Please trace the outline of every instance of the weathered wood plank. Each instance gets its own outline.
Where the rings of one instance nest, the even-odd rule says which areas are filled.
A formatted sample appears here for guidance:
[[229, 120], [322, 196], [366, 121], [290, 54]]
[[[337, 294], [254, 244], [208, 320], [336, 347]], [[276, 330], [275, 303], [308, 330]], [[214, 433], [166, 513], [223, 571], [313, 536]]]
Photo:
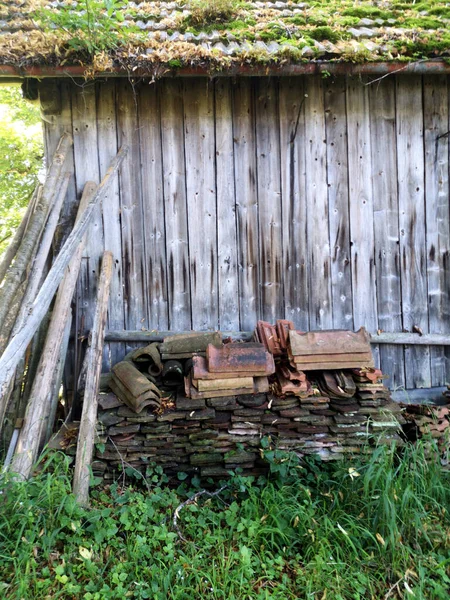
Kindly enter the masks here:
[[191, 307], [188, 238], [186, 202], [186, 197], [184, 147], [184, 131], [181, 82], [177, 80], [163, 80], [161, 92], [164, 96], [164, 100], [161, 104], [161, 123], [163, 158], [163, 170], [167, 266], [169, 315], [169, 328], [175, 330], [182, 330], [191, 329]]
[[281, 78], [279, 86], [279, 102], [281, 173], [283, 240], [283, 265], [285, 300], [285, 317], [293, 321], [300, 330], [309, 330], [309, 285], [307, 251], [307, 239], [305, 159], [305, 115], [304, 110], [305, 100], [304, 81], [300, 78]]
[[284, 299], [284, 291], [282, 269], [282, 243], [283, 231], [281, 197], [280, 160], [280, 136], [278, 116], [278, 85], [274, 79], [258, 78], [256, 82], [255, 98], [256, 110], [256, 141], [258, 201], [259, 217], [259, 241], [261, 288], [261, 310], [262, 318], [270, 322], [274, 322], [285, 312]]
[[[44, 114], [44, 121], [45, 151], [47, 164], [50, 164], [51, 157], [56, 149], [59, 140], [64, 132], [68, 132], [73, 135], [72, 110], [72, 90], [73, 84], [69, 81], [58, 81], [56, 87], [56, 91], [60, 100], [60, 107], [61, 111], [57, 114], [50, 114], [44, 107], [45, 103], [51, 99], [47, 98], [55, 93], [55, 89], [48, 80], [43, 80], [39, 85], [39, 92], [41, 103], [41, 108]], [[72, 146], [68, 151], [65, 168], [72, 175], [69, 184], [65, 200], [61, 214], [60, 222], [55, 239], [55, 251], [58, 251], [60, 247], [69, 234], [75, 220], [78, 204], [75, 180], [74, 157], [74, 151]]]
[[[429, 329], [430, 333], [450, 333], [450, 328], [450, 231], [449, 198], [449, 139], [447, 133], [449, 129], [449, 107], [448, 82], [446, 77], [424, 79], [424, 119], [426, 224]], [[430, 348], [431, 364], [431, 386], [443, 386], [449, 381], [448, 361], [444, 348]]]
[[[411, 332], [414, 326], [419, 327], [424, 333], [428, 332], [427, 288], [425, 275], [427, 266], [425, 228], [423, 125], [422, 78], [414, 75], [406, 77], [397, 77], [396, 88], [397, 110], [397, 150], [401, 273], [402, 309], [403, 329]], [[405, 348], [406, 374], [406, 388], [422, 387], [427, 388], [431, 386], [429, 349], [410, 347]]]
[[[81, 87], [73, 87], [72, 94], [73, 129], [75, 170], [77, 194], [81, 194], [87, 181], [100, 182], [100, 177], [97, 147], [98, 142], [97, 129], [95, 84], [91, 84]], [[93, 213], [90, 228], [90, 234], [86, 240], [80, 272], [77, 299], [79, 310], [79, 320], [87, 329], [91, 329], [93, 314], [93, 302], [95, 297], [100, 258], [103, 251], [104, 238], [101, 206], [97, 205]]]
[[260, 316], [259, 269], [258, 222], [258, 204], [256, 174], [255, 132], [255, 121], [254, 100], [252, 90], [252, 81], [248, 79], [240, 79], [233, 85], [233, 120], [234, 142], [237, 228], [238, 248], [240, 323], [241, 329], [250, 329], [254, 327]]
[[232, 96], [231, 81], [227, 79], [218, 79], [215, 84], [215, 91], [216, 183], [217, 205], [217, 248], [219, 307], [219, 328], [227, 330], [239, 329], [239, 283], [237, 257], [236, 216], [233, 141]]
[[128, 156], [121, 169], [120, 186], [122, 237], [122, 269], [124, 300], [125, 322], [127, 328], [133, 328], [148, 327], [147, 280], [147, 270], [145, 262], [145, 241], [142, 200], [141, 174], [141, 162], [139, 140], [138, 101], [137, 92], [128, 81], [121, 81], [116, 83], [117, 87], [117, 124], [119, 145], [126, 144], [130, 147]]
[[163, 188], [163, 173], [161, 140], [160, 85], [143, 85], [140, 91], [139, 102], [139, 113], [141, 156], [142, 171], [143, 207], [145, 234], [146, 267], [147, 271], [149, 323], [151, 328], [168, 328], [169, 324], [167, 286], [166, 249], [165, 228], [165, 212]]
[[101, 370], [104, 331], [107, 317], [107, 312], [110, 284], [113, 272], [113, 257], [111, 252], [104, 252], [97, 297], [96, 309], [94, 317], [91, 344], [88, 352], [86, 380], [82, 415], [80, 423], [74, 473], [73, 491], [77, 501], [80, 505], [86, 506], [89, 502], [90, 465], [92, 461], [97, 421], [98, 392]]
[[[369, 87], [369, 98], [370, 120], [374, 225], [375, 268], [376, 275], [377, 291], [378, 328], [385, 332], [394, 332], [402, 330], [401, 303], [400, 270], [397, 181], [396, 129], [395, 112], [395, 79], [387, 78]], [[405, 386], [403, 348], [396, 346], [386, 346], [380, 347], [380, 362], [383, 373], [389, 376], [388, 383], [393, 388]]]
[[[46, 430], [46, 418], [49, 414], [54, 392], [54, 379], [69, 318], [71, 318], [71, 304], [75, 289], [82, 258], [83, 249], [88, 237], [86, 233], [73, 255], [66, 270], [57, 294], [45, 342], [31, 390], [23, 426], [20, 433], [16, 452], [12, 465], [12, 471], [24, 479], [28, 479], [38, 455], [41, 440]], [[96, 183], [88, 182], [85, 187], [79, 208], [78, 221], [95, 195], [96, 189]]]
[[327, 171], [329, 214], [329, 229], [331, 256], [331, 280], [333, 323], [334, 328], [353, 329], [353, 316], [349, 217], [348, 160], [346, 107], [346, 83], [344, 78], [326, 80], [324, 85], [325, 95], [324, 105], [325, 115], [327, 148]]
[[318, 76], [313, 76], [306, 79], [305, 91], [307, 95], [305, 106], [305, 134], [307, 221], [307, 254], [309, 265], [309, 305], [310, 329], [329, 329], [333, 328], [332, 311], [330, 246], [328, 228], [328, 199], [326, 161], [326, 140], [324, 106], [324, 94], [322, 78]]
[[[108, 329], [120, 329], [125, 327], [124, 315], [122, 267], [121, 207], [120, 202], [119, 183], [116, 179], [111, 185], [103, 202], [102, 213], [105, 249], [113, 252], [114, 262], [113, 268], [114, 272], [111, 283], [110, 292], [110, 306], [108, 312]], [[98, 157], [100, 177], [104, 176], [111, 161], [118, 151], [117, 140], [116, 111], [116, 89], [114, 80], [109, 80], [97, 86], [97, 117]], [[104, 368], [108, 369], [122, 358], [125, 347], [117, 344], [111, 346], [106, 344], [104, 350]]]
[[[371, 172], [371, 149], [368, 89], [358, 80], [348, 80], [347, 85], [348, 162], [349, 182], [349, 204], [351, 248], [354, 325], [355, 329], [364, 326], [370, 331], [376, 330], [378, 322], [377, 315], [375, 275], [373, 204]], [[373, 348], [374, 357], [377, 363], [379, 353]]]
[[[217, 263], [217, 234], [214, 141], [214, 89], [209, 80], [201, 78], [184, 81], [184, 116], [187, 208], [192, 312], [192, 326], [194, 330], [217, 329], [219, 320], [218, 307]], [[204, 295], [208, 294], [207, 301]]]

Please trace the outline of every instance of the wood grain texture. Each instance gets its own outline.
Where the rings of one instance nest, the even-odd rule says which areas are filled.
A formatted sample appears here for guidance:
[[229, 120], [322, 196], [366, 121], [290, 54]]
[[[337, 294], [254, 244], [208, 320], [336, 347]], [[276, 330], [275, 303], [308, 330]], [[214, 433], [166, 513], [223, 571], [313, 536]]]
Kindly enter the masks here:
[[235, 182], [234, 173], [232, 92], [231, 81], [225, 78], [219, 78], [215, 85], [215, 155], [217, 212], [217, 251], [218, 273], [219, 311], [219, 327], [223, 330], [239, 330], [239, 283], [237, 257]]
[[279, 110], [282, 213], [283, 233], [282, 239], [283, 247], [283, 271], [285, 298], [285, 317], [293, 321], [298, 329], [309, 330], [309, 281], [307, 251], [306, 184], [305, 144], [305, 99], [304, 81], [300, 78], [281, 78], [279, 84]]
[[[423, 127], [422, 80], [419, 76], [397, 77], [396, 95], [398, 188], [401, 267], [402, 313], [404, 331], [412, 331], [414, 326], [419, 327], [424, 333], [428, 332], [428, 323], [426, 270], [427, 266], [425, 228], [425, 199]], [[410, 388], [431, 386], [430, 358], [428, 349], [405, 347], [406, 386]]]
[[89, 486], [91, 471], [90, 465], [92, 461], [97, 421], [98, 393], [102, 362], [103, 340], [106, 321], [110, 284], [113, 273], [113, 256], [111, 252], [105, 252], [102, 260], [96, 305], [94, 317], [91, 343], [88, 351], [86, 379], [83, 407], [79, 430], [73, 482], [73, 492], [79, 505], [87, 506], [89, 502]]
[[259, 235], [261, 278], [261, 310], [262, 318], [270, 322], [275, 322], [279, 315], [284, 314], [284, 289], [282, 273], [282, 243], [283, 231], [280, 166], [280, 134], [278, 125], [278, 82], [273, 79], [259, 78], [256, 84], [256, 139], [258, 196], [259, 214]]
[[[448, 81], [445, 76], [431, 80], [424, 79], [423, 89], [424, 111], [424, 121], [426, 225], [426, 241], [429, 332], [445, 334], [450, 332], [450, 272], [449, 267], [450, 249], [449, 158], [449, 139], [446, 133], [449, 129], [449, 108]], [[431, 386], [442, 386], [448, 383], [448, 350], [436, 347], [430, 348], [431, 368]]]
[[192, 328], [196, 330], [217, 329], [219, 321], [218, 306], [217, 262], [217, 224], [215, 170], [214, 107], [214, 87], [206, 78], [185, 81], [183, 93], [186, 173], [186, 189], [189, 247], [192, 314]]
[[120, 179], [121, 218], [122, 232], [122, 271], [124, 300], [125, 322], [127, 328], [149, 328], [147, 294], [148, 286], [145, 259], [145, 240], [141, 175], [140, 137], [138, 114], [138, 100], [137, 93], [127, 81], [116, 82], [117, 88], [117, 121], [119, 146], [126, 143], [129, 147], [129, 152], [121, 170]]
[[[370, 129], [371, 139], [371, 162], [373, 194], [375, 263], [377, 294], [378, 328], [385, 332], [402, 332], [401, 303], [400, 257], [399, 246], [399, 224], [397, 185], [397, 156], [395, 102], [395, 81], [389, 77], [382, 81], [369, 87]], [[392, 346], [381, 346], [380, 351], [380, 362], [383, 373], [389, 376], [388, 384], [392, 387], [403, 387], [405, 383], [403, 348]]]
[[331, 259], [331, 280], [333, 323], [334, 328], [353, 329], [353, 316], [350, 236], [348, 169], [347, 121], [346, 114], [346, 83], [344, 77], [325, 82], [324, 87], [325, 94], [324, 103], [326, 130], [327, 168], [329, 228]]
[[178, 80], [165, 80], [162, 84], [161, 94], [165, 97], [161, 105], [161, 123], [163, 158], [163, 171], [166, 243], [169, 314], [169, 328], [175, 330], [189, 330], [192, 324], [191, 313], [190, 276], [189, 265], [189, 244], [187, 222], [186, 191], [186, 181], [184, 150], [184, 128], [182, 83]]
[[328, 227], [328, 200], [326, 158], [326, 142], [323, 81], [320, 77], [313, 76], [306, 79], [305, 126], [305, 146], [307, 221], [307, 254], [309, 266], [309, 303], [310, 329], [329, 329], [333, 328], [331, 285], [331, 274], [330, 245]]
[[[119, 184], [118, 180], [114, 180], [111, 185], [102, 204], [102, 216], [104, 235], [104, 247], [113, 253], [114, 260], [113, 265], [113, 275], [110, 288], [110, 304], [108, 312], [108, 328], [119, 329], [125, 326], [124, 314], [122, 266], [121, 210]], [[97, 127], [99, 172], [102, 179], [111, 161], [118, 151], [117, 138], [116, 109], [116, 88], [114, 80], [110, 80], [97, 85]], [[103, 368], [108, 371], [123, 355], [125, 349], [122, 344], [113, 345], [105, 344], [104, 349]]]
[[237, 231], [238, 245], [240, 322], [240, 328], [245, 329], [254, 328], [261, 313], [260, 308], [260, 274], [258, 232], [258, 203], [256, 173], [256, 151], [254, 99], [251, 79], [240, 79], [233, 85], [233, 118], [235, 169]]
[[167, 284], [166, 251], [165, 220], [165, 209], [163, 187], [163, 162], [161, 140], [160, 94], [156, 85], [143, 85], [140, 90], [139, 99], [139, 121], [140, 127], [142, 194], [145, 237], [146, 267], [147, 271], [149, 323], [151, 329], [167, 328], [169, 322]]

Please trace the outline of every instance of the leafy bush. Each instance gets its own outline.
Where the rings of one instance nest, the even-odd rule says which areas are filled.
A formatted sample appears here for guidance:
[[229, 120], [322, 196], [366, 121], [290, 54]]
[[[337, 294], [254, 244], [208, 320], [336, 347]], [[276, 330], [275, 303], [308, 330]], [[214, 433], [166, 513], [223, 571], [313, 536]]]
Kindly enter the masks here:
[[422, 444], [406, 449], [400, 459], [394, 448], [378, 447], [370, 458], [344, 460], [337, 464], [325, 465], [314, 459], [300, 465], [295, 456], [272, 449], [267, 443], [264, 451], [272, 470], [268, 478], [245, 478], [235, 473], [224, 490], [215, 498], [200, 497], [179, 511], [178, 525], [184, 541], [173, 526], [174, 510], [198, 491], [200, 481], [194, 477], [190, 489], [183, 480], [176, 489], [163, 485], [160, 470], [149, 473], [144, 486], [131, 488], [117, 484], [94, 490], [90, 510], [78, 508], [71, 493], [67, 459], [58, 454], [51, 457], [53, 474], [43, 469], [28, 484], [4, 479], [0, 482], [0, 595], [8, 600], [42, 600], [50, 598], [91, 600], [165, 598], [183, 600], [200, 597], [216, 599], [289, 599], [300, 598], [345, 600], [393, 598], [447, 600], [450, 586], [450, 496], [449, 475], [440, 470], [435, 448]]
[[124, 44], [128, 41], [131, 30], [130, 26], [125, 29], [121, 25], [124, 20], [122, 9], [126, 8], [127, 4], [124, 0], [80, 0], [75, 9], [70, 3], [56, 8], [39, 10], [36, 14], [44, 29], [53, 30], [58, 29], [70, 35], [67, 44], [71, 50], [77, 53], [84, 53], [91, 57], [98, 53], [105, 52], [115, 48], [120, 44]]
[[38, 175], [43, 163], [43, 142], [39, 108], [22, 99], [20, 88], [16, 86], [5, 86], [0, 88], [0, 255], [4, 252], [22, 217], [29, 200], [38, 180]]

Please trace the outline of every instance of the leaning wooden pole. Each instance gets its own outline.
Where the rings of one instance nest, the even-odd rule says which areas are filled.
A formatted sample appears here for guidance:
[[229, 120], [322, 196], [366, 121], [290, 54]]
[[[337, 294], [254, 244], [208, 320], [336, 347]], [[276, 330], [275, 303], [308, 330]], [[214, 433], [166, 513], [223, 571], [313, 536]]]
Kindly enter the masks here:
[[98, 390], [101, 371], [104, 336], [107, 312], [110, 285], [113, 271], [113, 256], [111, 252], [104, 252], [96, 304], [93, 326], [91, 334], [91, 342], [88, 352], [86, 380], [81, 420], [77, 448], [73, 486], [73, 491], [79, 504], [83, 506], [89, 505], [89, 485], [95, 435], [98, 403]]
[[64, 272], [79, 244], [90, 223], [91, 216], [95, 208], [106, 193], [113, 177], [118, 170], [128, 151], [128, 147], [122, 147], [118, 154], [113, 160], [95, 195], [84, 210], [83, 214], [64, 244], [36, 298], [30, 307], [21, 326], [12, 338], [0, 359], [0, 413], [9, 382], [14, 373], [15, 369], [44, 316], [48, 310], [54, 295], [62, 279]]
[[24, 216], [20, 224], [15, 233], [13, 238], [6, 251], [0, 264], [0, 283], [2, 282], [19, 248], [39, 198], [42, 191], [42, 186], [38, 185], [35, 189], [31, 198]]
[[17, 251], [14, 262], [7, 270], [0, 293], [0, 340], [5, 346], [11, 330], [5, 332], [4, 327], [9, 315], [10, 308], [13, 303], [26, 275], [31, 260], [47, 218], [55, 199], [55, 188], [59, 189], [62, 176], [62, 170], [69, 150], [72, 144], [72, 137], [68, 134], [64, 134], [61, 138], [42, 189], [42, 193], [27, 230]]
[[25, 294], [22, 299], [19, 313], [13, 330], [13, 334], [19, 327], [25, 316], [27, 309], [32, 303], [36, 296], [43, 278], [45, 270], [45, 265], [49, 255], [56, 228], [57, 227], [64, 200], [66, 196], [71, 174], [67, 172], [63, 178], [43, 233], [38, 251], [32, 265]]
[[[85, 234], [67, 268], [64, 278], [59, 288], [52, 314], [44, 346], [32, 387], [23, 425], [18, 440], [16, 453], [12, 463], [11, 470], [27, 480], [37, 458], [41, 441], [46, 424], [46, 417], [53, 398], [55, 374], [57, 370], [68, 319], [71, 315], [71, 304], [78, 277], [86, 235]], [[96, 191], [96, 183], [89, 182], [85, 185], [77, 216], [78, 222]]]

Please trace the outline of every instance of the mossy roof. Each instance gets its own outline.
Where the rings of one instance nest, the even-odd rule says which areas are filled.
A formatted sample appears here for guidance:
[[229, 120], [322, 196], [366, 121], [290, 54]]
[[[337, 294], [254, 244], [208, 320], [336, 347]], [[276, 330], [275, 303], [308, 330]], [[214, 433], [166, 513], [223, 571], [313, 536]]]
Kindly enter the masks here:
[[[104, 0], [91, 0], [95, 34], [90, 36], [86, 29], [86, 0], [9, 0], [0, 4], [0, 64], [18, 67], [81, 65], [99, 72], [108, 71], [111, 67], [154, 71], [163, 67], [209, 67], [217, 69], [238, 65], [299, 63], [323, 61], [349, 62], [408, 61], [450, 57], [450, 2], [432, 1], [343, 1], [302, 2], [295, 0], [279, 0], [274, 2], [229, 0], [204, 0], [203, 5], [210, 7], [202, 14], [202, 0], [163, 2], [118, 2], [118, 7], [108, 15], [105, 9], [95, 10], [105, 4]], [[211, 7], [215, 2], [226, 9], [215, 14]]]

